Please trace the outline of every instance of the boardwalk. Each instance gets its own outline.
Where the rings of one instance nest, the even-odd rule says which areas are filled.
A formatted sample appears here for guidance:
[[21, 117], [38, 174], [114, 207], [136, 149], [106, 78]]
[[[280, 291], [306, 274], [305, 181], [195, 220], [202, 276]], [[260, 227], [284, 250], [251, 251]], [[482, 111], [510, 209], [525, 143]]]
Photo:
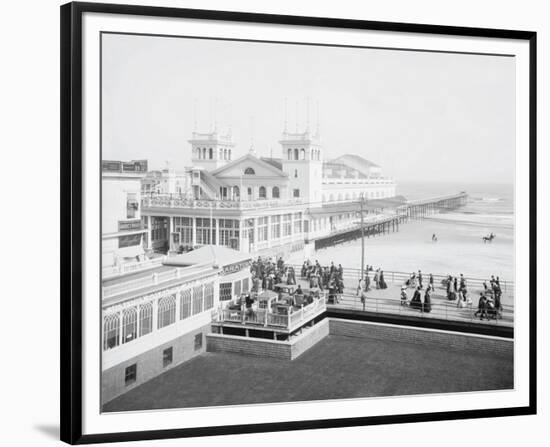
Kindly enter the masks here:
[[[477, 323], [487, 325], [501, 325], [513, 327], [514, 323], [514, 298], [515, 288], [513, 283], [509, 281], [501, 281], [503, 292], [501, 300], [503, 306], [502, 319], [481, 320], [475, 316], [479, 294], [483, 289], [483, 280], [466, 278], [469, 295], [473, 301], [472, 306], [458, 309], [456, 301], [449, 301], [446, 297], [446, 289], [441, 286], [442, 275], [434, 275], [435, 292], [431, 296], [432, 309], [430, 313], [423, 313], [419, 310], [400, 305], [400, 289], [408, 275], [404, 273], [385, 271], [385, 279], [388, 285], [387, 290], [375, 289], [372, 281], [373, 273], [370, 272], [372, 290], [366, 293], [365, 311], [383, 314], [389, 314], [441, 319]], [[356, 291], [356, 287], [358, 283], [359, 271], [352, 269], [344, 269], [344, 280], [345, 288], [344, 293], [338, 303], [327, 305], [329, 309], [333, 308], [350, 309], [362, 311], [363, 305]], [[410, 300], [414, 291], [412, 288], [408, 288], [407, 293]], [[307, 281], [300, 279], [299, 283], [304, 287], [308, 287]], [[427, 274], [423, 282], [426, 286], [428, 279]], [[298, 272], [300, 267], [295, 266]]]

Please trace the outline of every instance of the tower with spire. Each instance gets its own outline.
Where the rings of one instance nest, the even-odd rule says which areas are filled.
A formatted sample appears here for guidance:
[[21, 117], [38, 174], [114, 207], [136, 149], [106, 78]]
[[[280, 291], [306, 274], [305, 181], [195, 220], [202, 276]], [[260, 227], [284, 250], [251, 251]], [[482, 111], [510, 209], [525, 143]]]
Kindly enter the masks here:
[[187, 141], [191, 144], [192, 152], [192, 163], [194, 167], [202, 168], [211, 171], [223, 166], [233, 159], [234, 141], [233, 143], [231, 127], [225, 133], [219, 132], [217, 121], [215, 107], [213, 112], [211, 111], [209, 130], [208, 132], [197, 132], [196, 105], [195, 106], [194, 131], [193, 129], [192, 138]]
[[319, 127], [319, 119], [317, 114], [317, 122], [316, 129], [313, 133], [310, 128], [310, 102], [308, 97], [306, 103], [306, 111], [305, 128], [301, 132], [298, 123], [298, 112], [296, 119], [295, 133], [288, 130], [288, 124], [285, 100], [285, 114], [284, 127], [281, 140], [279, 142], [282, 148], [282, 169], [288, 175], [290, 195], [291, 198], [299, 198], [306, 202], [311, 203], [313, 207], [322, 200], [321, 193], [322, 177], [323, 149], [321, 143]]

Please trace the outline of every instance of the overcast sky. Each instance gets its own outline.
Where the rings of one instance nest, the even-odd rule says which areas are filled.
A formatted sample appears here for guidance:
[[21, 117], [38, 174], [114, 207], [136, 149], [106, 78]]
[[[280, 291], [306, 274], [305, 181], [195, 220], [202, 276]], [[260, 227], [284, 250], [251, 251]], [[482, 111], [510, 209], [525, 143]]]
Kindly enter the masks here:
[[297, 119], [300, 131], [306, 126], [306, 98], [310, 98], [310, 129], [316, 129], [318, 109], [325, 160], [349, 152], [381, 164], [384, 174], [396, 177], [396, 181], [513, 182], [515, 143], [515, 59], [506, 57], [325, 47], [141, 36], [103, 35], [103, 159], [148, 159], [152, 169], [164, 167], [167, 160], [176, 170], [191, 165], [190, 140], [196, 118], [198, 131], [209, 131], [216, 121], [219, 131], [231, 126], [236, 146], [233, 158], [247, 153], [252, 143], [259, 155], [281, 157], [279, 141], [284, 126], [286, 97], [289, 130], [294, 131]]

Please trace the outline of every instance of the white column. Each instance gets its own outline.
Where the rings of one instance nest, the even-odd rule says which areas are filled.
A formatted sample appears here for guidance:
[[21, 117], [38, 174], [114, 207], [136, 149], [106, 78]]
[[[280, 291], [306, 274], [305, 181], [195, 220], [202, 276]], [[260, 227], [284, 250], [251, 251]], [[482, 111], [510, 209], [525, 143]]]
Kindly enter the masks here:
[[196, 244], [196, 218], [194, 217], [191, 218], [192, 222], [192, 226], [191, 237], [192, 240], [191, 245], [194, 247]]
[[272, 246], [271, 229], [271, 216], [267, 216], [267, 246], [270, 247]]
[[151, 224], [152, 220], [151, 216], [146, 216], [147, 218], [147, 249], [151, 249], [152, 247], [152, 243], [151, 239], [152, 235], [152, 231]]
[[158, 328], [158, 299], [154, 299], [152, 303], [152, 332], [157, 330]]
[[254, 241], [254, 245], [253, 249], [255, 249], [257, 247], [258, 241], [258, 227], [257, 223], [258, 219], [256, 218], [254, 218], [252, 219], [253, 223], [253, 227]]
[[220, 246], [219, 233], [219, 220], [218, 218], [214, 218], [213, 221], [214, 221], [216, 225], [215, 229], [215, 233], [216, 245]]
[[180, 310], [181, 292], [179, 291], [177, 292], [176, 293], [176, 297], [175, 318], [175, 322], [178, 322], [180, 319]]

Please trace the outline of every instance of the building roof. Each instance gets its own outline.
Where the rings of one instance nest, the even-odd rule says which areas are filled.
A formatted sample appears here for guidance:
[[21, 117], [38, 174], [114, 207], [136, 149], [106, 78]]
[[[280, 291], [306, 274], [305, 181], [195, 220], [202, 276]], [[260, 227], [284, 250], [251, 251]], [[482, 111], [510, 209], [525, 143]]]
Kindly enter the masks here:
[[285, 172], [268, 162], [251, 154], [252, 153], [247, 153], [247, 154], [217, 169], [209, 172], [214, 176], [217, 176], [222, 173], [231, 169], [247, 160], [257, 164], [264, 167], [269, 171], [277, 176], [284, 177], [288, 176]]
[[205, 264], [210, 261], [223, 267], [229, 265], [241, 262], [250, 261], [252, 258], [250, 254], [246, 253], [226, 247], [220, 246], [204, 246], [189, 252], [179, 255], [168, 257], [163, 263], [163, 265], [168, 266], [180, 267], [198, 264]]
[[330, 161], [333, 163], [342, 164], [352, 169], [357, 171], [361, 174], [368, 177], [371, 172], [371, 168], [379, 168], [380, 166], [369, 160], [363, 158], [363, 157], [353, 154], [345, 154]]
[[278, 158], [264, 157], [260, 157], [261, 160], [272, 165], [274, 167], [282, 171], [282, 159]]

